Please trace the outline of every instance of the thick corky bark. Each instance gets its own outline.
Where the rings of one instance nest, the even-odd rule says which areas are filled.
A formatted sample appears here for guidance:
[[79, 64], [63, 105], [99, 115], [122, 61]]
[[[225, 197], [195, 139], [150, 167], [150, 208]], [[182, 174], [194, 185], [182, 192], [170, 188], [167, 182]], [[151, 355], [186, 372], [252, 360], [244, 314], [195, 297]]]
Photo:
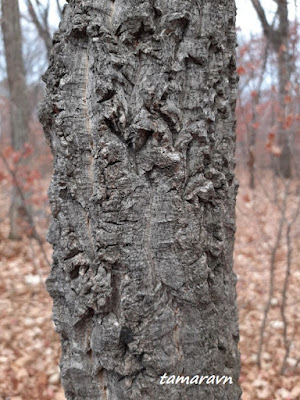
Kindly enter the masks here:
[[[48, 289], [54, 300], [54, 320], [62, 339], [62, 380], [67, 399], [136, 400], [222, 399], [235, 400], [241, 398], [238, 382], [240, 365], [237, 344], [239, 338], [235, 289], [236, 277], [232, 270], [232, 257], [235, 227], [235, 202], [237, 187], [234, 174], [236, 76], [235, 67], [235, 5], [233, 0], [177, 1], [157, 0], [136, 1], [130, 0], [70, 0], [64, 11], [59, 31], [54, 38], [54, 47], [49, 70], [46, 74], [47, 94], [41, 110], [41, 119], [55, 158], [53, 179], [49, 191], [53, 217], [48, 236], [54, 248], [53, 267], [47, 282]], [[159, 377], [165, 373], [179, 375], [232, 375], [233, 385], [159, 385]]]

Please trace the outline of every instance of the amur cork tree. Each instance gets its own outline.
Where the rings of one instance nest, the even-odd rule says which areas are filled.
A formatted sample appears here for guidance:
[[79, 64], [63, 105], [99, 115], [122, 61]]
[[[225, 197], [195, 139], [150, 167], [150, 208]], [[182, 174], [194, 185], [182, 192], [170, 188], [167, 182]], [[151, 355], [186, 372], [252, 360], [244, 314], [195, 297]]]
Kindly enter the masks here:
[[[240, 362], [237, 346], [239, 335], [235, 291], [236, 277], [232, 269], [235, 226], [235, 204], [237, 185], [234, 175], [235, 111], [237, 79], [235, 59], [236, 36], [235, 29], [235, 4], [233, 0], [143, 0], [69, 0], [64, 9], [59, 31], [54, 36], [50, 66], [44, 77], [48, 91], [39, 114], [54, 156], [54, 171], [49, 193], [52, 210], [52, 221], [47, 238], [54, 248], [52, 271], [46, 284], [54, 302], [54, 321], [62, 342], [61, 374], [67, 400], [188, 400], [240, 400], [239, 374]], [[179, 376], [225, 376], [233, 378], [231, 383], [213, 384], [212, 380], [198, 384], [160, 384], [163, 374]]]

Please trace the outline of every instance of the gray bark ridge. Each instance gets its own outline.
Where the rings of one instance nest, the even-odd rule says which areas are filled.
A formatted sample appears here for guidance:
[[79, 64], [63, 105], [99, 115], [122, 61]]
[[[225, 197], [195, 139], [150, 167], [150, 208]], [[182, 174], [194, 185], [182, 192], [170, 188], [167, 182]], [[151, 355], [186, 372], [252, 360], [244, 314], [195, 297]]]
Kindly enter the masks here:
[[[47, 94], [40, 111], [40, 117], [55, 158], [54, 171], [49, 193], [53, 217], [47, 238], [54, 248], [52, 271], [46, 283], [54, 302], [53, 315], [62, 343], [61, 372], [67, 399], [111, 400], [214, 399], [240, 400], [239, 374], [240, 360], [237, 345], [239, 336], [235, 289], [236, 277], [232, 269], [235, 225], [235, 203], [237, 184], [234, 176], [236, 75], [235, 56], [235, 1], [174, 1], [158, 0], [70, 1], [64, 9], [59, 31], [55, 34], [50, 66], [44, 78], [47, 84]], [[223, 385], [160, 385], [160, 377], [163, 373], [188, 376], [207, 375], [231, 376], [234, 383]]]

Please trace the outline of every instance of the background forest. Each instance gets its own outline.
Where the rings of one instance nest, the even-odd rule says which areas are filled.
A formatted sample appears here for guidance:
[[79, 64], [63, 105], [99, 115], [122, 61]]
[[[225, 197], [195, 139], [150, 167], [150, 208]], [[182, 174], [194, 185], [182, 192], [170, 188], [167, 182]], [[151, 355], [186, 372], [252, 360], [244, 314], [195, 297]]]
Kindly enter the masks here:
[[[241, 382], [244, 400], [271, 399], [300, 400], [300, 223], [300, 173], [299, 164], [300, 142], [300, 63], [299, 22], [300, 14], [296, 2], [277, 1], [239, 0], [238, 5], [238, 23], [243, 24], [252, 13], [252, 29], [238, 25], [237, 70], [240, 77], [237, 107], [237, 127], [236, 172], [240, 185], [236, 208], [237, 224], [235, 251], [235, 270], [238, 276], [237, 288], [240, 320], [240, 348], [242, 361]], [[0, 334], [0, 400], [65, 399], [60, 385], [58, 368], [60, 344], [51, 319], [51, 300], [45, 288], [45, 281], [50, 269], [51, 249], [45, 238], [50, 216], [47, 192], [51, 174], [51, 154], [38, 121], [38, 105], [44, 94], [44, 87], [41, 77], [47, 67], [52, 45], [52, 36], [62, 12], [64, 1], [23, 0], [20, 4], [20, 16], [15, 1], [2, 1], [0, 56]]]

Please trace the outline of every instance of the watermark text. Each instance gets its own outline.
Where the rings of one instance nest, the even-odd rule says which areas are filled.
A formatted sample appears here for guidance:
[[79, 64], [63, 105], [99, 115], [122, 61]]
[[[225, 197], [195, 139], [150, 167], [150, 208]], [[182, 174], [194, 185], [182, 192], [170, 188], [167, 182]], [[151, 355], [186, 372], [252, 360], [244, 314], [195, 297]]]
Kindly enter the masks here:
[[209, 385], [210, 384], [214, 385], [225, 384], [233, 384], [232, 377], [229, 376], [207, 375], [181, 376], [169, 375], [169, 376], [165, 373], [164, 375], [160, 377], [160, 384], [162, 385], [167, 384], [179, 384], [194, 385], [192, 384], [198, 385], [205, 384]]

